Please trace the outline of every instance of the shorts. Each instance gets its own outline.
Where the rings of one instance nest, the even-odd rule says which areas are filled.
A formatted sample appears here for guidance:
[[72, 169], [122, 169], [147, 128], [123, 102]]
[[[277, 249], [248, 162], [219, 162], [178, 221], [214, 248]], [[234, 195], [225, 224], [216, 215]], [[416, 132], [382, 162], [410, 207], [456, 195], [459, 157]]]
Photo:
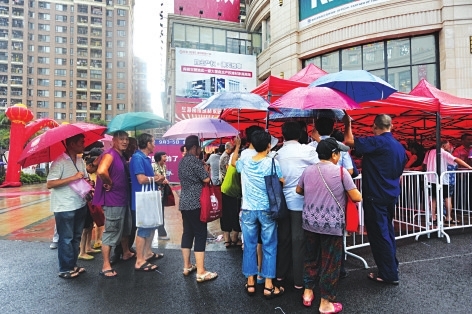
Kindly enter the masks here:
[[122, 237], [129, 236], [131, 231], [132, 223], [130, 210], [129, 210], [128, 206], [115, 207], [111, 206], [103, 206], [104, 213], [105, 217], [105, 222], [104, 231], [102, 237], [102, 244], [110, 246], [114, 246], [118, 245], [121, 241]]
[[146, 228], [138, 227], [137, 230], [137, 236], [141, 237], [142, 238], [147, 238], [151, 236], [152, 231], [156, 230], [157, 228], [158, 227], [150, 228]]
[[[453, 193], [452, 193], [454, 190], [454, 186], [444, 185], [442, 185], [443, 196], [443, 200], [444, 199], [451, 197]], [[433, 199], [436, 199], [436, 184], [432, 183], [431, 184], [431, 195]], [[449, 188], [449, 187], [451, 187], [450, 191]]]

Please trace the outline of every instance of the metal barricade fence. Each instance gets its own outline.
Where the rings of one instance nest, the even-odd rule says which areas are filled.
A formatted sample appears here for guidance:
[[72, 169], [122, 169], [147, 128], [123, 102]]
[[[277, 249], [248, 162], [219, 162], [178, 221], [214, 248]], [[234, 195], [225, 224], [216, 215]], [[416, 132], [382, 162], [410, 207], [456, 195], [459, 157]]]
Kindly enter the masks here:
[[457, 170], [455, 171], [447, 171], [441, 174], [440, 179], [440, 198], [443, 202], [438, 202], [438, 217], [441, 217], [441, 229], [448, 238], [448, 236], [445, 231], [455, 229], [472, 227], [472, 216], [471, 212], [472, 196], [472, 171], [468, 170]]
[[[416, 241], [420, 235], [428, 235], [434, 232], [438, 232], [438, 236], [442, 236], [441, 228], [441, 224], [433, 221], [433, 217], [430, 205], [430, 199], [431, 191], [429, 182], [438, 182], [436, 173], [432, 172], [404, 172], [400, 179], [401, 192], [398, 199], [393, 220], [395, 232], [395, 238], [397, 239], [416, 236]], [[358, 232], [352, 233], [345, 233], [344, 238], [344, 242], [346, 255], [356, 258], [362, 261], [365, 267], [368, 268], [367, 262], [361, 257], [351, 252], [352, 250], [369, 245], [367, 233], [364, 226], [364, 214], [361, 202], [358, 204], [359, 220], [359, 227]], [[362, 178], [360, 177], [353, 179], [357, 187], [362, 193]], [[444, 232], [448, 241], [449, 242], [448, 236]]]

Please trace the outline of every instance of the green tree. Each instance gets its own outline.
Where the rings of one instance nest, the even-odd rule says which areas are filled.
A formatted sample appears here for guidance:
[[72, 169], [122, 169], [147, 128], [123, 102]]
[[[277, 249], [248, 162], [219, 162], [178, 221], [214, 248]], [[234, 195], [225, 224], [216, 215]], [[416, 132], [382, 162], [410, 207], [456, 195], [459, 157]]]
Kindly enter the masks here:
[[86, 122], [102, 126], [106, 126], [109, 124], [106, 121], [97, 119], [93, 119], [89, 121]]
[[11, 122], [8, 118], [4, 113], [1, 113], [0, 116], [0, 127], [1, 129], [10, 128]]

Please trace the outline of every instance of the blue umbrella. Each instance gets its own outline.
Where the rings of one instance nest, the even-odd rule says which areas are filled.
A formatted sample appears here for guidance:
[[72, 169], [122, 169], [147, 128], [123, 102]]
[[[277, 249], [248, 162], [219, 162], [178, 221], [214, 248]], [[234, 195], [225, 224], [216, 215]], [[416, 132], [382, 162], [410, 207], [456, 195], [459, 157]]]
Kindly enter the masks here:
[[283, 108], [279, 108], [278, 111], [271, 112], [269, 116], [269, 120], [274, 121], [292, 120], [296, 118], [300, 119], [301, 118], [314, 118], [325, 117], [335, 119], [341, 121], [344, 115], [343, 111], [339, 109], [311, 109], [307, 110], [299, 109]]
[[160, 128], [171, 124], [170, 122], [159, 116], [151, 112], [130, 112], [128, 113], [120, 114], [114, 117], [110, 122], [107, 129], [106, 133], [111, 134], [119, 130], [126, 131], [132, 131], [149, 129]]
[[319, 78], [309, 85], [310, 88], [316, 86], [333, 88], [346, 94], [355, 101], [359, 103], [367, 101], [385, 99], [393, 93], [397, 91], [395, 88], [385, 81], [378, 77], [364, 70], [344, 70], [339, 72], [327, 74]]
[[195, 108], [204, 110], [205, 109], [248, 109], [263, 110], [267, 110], [269, 103], [262, 97], [256, 94], [248, 92], [223, 92], [214, 95], [198, 104]]

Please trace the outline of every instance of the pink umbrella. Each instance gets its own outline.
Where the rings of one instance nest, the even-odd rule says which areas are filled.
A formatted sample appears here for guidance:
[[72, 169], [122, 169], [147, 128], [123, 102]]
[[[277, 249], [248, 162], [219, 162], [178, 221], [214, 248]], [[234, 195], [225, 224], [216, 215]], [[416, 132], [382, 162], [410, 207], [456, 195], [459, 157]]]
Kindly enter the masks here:
[[327, 87], [299, 87], [288, 92], [283, 96], [269, 106], [269, 108], [281, 108], [304, 109], [345, 109], [343, 110], [357, 109], [361, 108], [359, 104], [343, 93]]
[[181, 120], [170, 128], [163, 136], [163, 138], [172, 139], [181, 139], [185, 138], [190, 135], [196, 135], [200, 138], [204, 138], [207, 139], [211, 138], [232, 137], [238, 135], [238, 130], [225, 121], [219, 119], [207, 118], [196, 118], [192, 119]]

